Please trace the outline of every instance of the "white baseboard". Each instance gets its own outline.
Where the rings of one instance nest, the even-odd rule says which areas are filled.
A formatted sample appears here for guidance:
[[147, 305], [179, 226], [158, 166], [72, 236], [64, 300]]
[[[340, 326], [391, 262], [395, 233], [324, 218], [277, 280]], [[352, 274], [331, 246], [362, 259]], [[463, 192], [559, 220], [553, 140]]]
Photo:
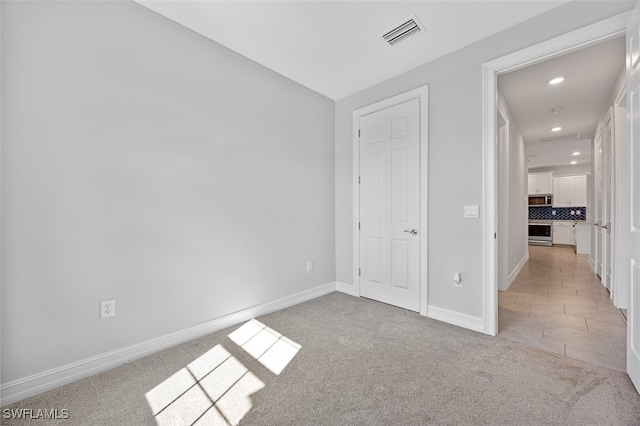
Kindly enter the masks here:
[[438, 307], [429, 304], [427, 311], [427, 317], [478, 332], [484, 332], [484, 321], [481, 317], [477, 317]]
[[507, 284], [507, 288], [503, 290], [507, 290], [516, 278], [528, 260], [529, 258], [529, 253], [527, 252], [523, 258], [512, 272], [509, 274]]
[[88, 358], [69, 364], [0, 385], [1, 406], [5, 406], [46, 391], [116, 367], [130, 361], [135, 360], [159, 351], [209, 334], [244, 321], [322, 296], [336, 290], [336, 283], [332, 282], [270, 302], [252, 307], [221, 317], [160, 337]]
[[354, 285], [341, 282], [336, 282], [336, 291], [358, 297], [359, 295]]
[[588, 263], [590, 267], [592, 272], [595, 274], [597, 274], [596, 269], [596, 265], [593, 259], [591, 258], [589, 258]]

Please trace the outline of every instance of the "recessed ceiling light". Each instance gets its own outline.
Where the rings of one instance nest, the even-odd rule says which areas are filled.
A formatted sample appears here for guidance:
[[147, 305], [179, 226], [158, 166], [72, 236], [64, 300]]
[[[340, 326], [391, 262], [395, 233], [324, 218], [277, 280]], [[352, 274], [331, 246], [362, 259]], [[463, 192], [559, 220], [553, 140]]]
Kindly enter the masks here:
[[570, 164], [573, 165], [577, 164], [577, 161], [571, 161]]
[[563, 80], [564, 82], [564, 77], [558, 77], [551, 79], [547, 84], [554, 85], [561, 83]]
[[575, 156], [580, 155], [580, 152], [573, 152], [572, 155]]
[[555, 107], [550, 110], [550, 111], [555, 114], [560, 113], [562, 110], [563, 112], [563, 107]]
[[562, 131], [562, 127], [555, 127], [551, 129], [551, 131], [556, 132], [560, 131], [561, 129]]

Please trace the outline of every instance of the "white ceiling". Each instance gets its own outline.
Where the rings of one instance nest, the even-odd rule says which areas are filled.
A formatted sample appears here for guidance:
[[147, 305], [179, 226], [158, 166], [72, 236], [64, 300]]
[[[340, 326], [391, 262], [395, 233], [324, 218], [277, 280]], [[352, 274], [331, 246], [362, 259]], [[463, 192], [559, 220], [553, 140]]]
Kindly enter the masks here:
[[[339, 100], [493, 34], [561, 5], [569, 0], [530, 1], [524, 0], [487, 1], [483, 0], [451, 1], [271, 1], [136, 0], [141, 4], [309, 88], [334, 100]], [[380, 36], [414, 14], [425, 27], [426, 31], [393, 47], [389, 46]]]
[[[591, 164], [591, 140], [595, 135], [596, 126], [611, 101], [616, 81], [625, 65], [625, 37], [618, 38], [605, 42], [519, 70], [498, 77], [498, 85], [525, 140], [529, 159], [529, 168], [569, 165], [570, 161], [575, 160], [580, 164]], [[567, 134], [580, 131], [580, 139], [540, 142], [540, 138]], [[548, 84], [549, 79], [562, 75], [565, 79], [562, 83], [553, 86]], [[549, 110], [556, 107], [564, 107], [561, 112], [555, 114]], [[563, 129], [555, 134], [551, 128], [559, 125]], [[572, 152], [580, 152], [580, 156], [573, 156]]]

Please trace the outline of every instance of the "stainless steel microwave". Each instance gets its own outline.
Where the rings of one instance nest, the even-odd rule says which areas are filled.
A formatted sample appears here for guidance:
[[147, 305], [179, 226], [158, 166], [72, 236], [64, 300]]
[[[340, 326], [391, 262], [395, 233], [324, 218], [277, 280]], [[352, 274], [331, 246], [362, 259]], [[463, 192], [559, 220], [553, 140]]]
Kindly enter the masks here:
[[551, 206], [552, 204], [552, 196], [550, 195], [536, 195], [534, 196], [529, 196], [528, 199], [528, 205], [531, 206]]

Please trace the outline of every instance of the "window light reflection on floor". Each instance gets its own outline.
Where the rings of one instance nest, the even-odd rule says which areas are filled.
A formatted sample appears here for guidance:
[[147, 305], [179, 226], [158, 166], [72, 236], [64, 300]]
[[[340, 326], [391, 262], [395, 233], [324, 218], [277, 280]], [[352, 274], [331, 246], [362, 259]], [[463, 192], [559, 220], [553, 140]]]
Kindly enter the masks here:
[[146, 398], [158, 425], [162, 426], [167, 425], [237, 425], [252, 407], [250, 396], [264, 387], [264, 383], [260, 380], [221, 345], [217, 345], [147, 393]]
[[295, 356], [301, 348], [299, 344], [258, 321], [254, 319], [245, 324], [229, 335], [229, 338], [237, 344], [274, 374], [279, 375]]
[[[265, 387], [264, 383], [221, 345], [217, 345], [148, 392], [145, 396], [158, 425], [186, 425], [237, 425], [252, 408], [251, 395]], [[251, 320], [229, 335], [230, 339], [274, 374], [279, 375], [301, 349], [300, 345], [256, 320]]]

